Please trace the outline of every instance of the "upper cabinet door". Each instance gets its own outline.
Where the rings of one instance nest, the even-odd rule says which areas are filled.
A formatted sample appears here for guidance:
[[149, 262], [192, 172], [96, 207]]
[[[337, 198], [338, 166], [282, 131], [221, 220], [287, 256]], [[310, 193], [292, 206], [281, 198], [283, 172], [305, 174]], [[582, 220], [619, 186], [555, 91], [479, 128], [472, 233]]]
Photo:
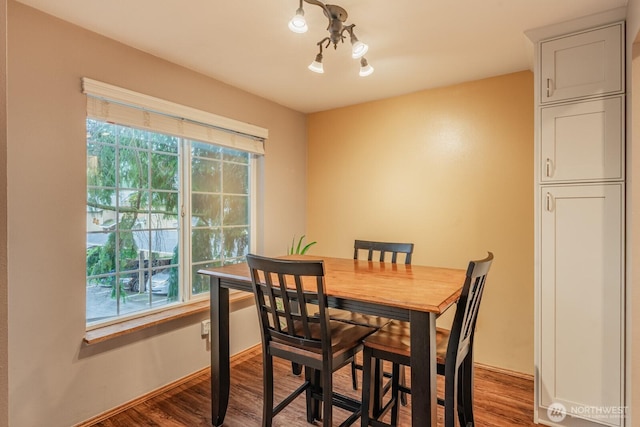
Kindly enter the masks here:
[[623, 24], [619, 23], [614, 25], [546, 41], [541, 43], [541, 72], [540, 89], [541, 103], [569, 100], [598, 95], [617, 93], [624, 91], [624, 85], [622, 64], [623, 52]]
[[624, 96], [610, 97], [550, 106], [541, 109], [540, 149], [539, 174], [541, 183], [620, 180], [624, 179]]

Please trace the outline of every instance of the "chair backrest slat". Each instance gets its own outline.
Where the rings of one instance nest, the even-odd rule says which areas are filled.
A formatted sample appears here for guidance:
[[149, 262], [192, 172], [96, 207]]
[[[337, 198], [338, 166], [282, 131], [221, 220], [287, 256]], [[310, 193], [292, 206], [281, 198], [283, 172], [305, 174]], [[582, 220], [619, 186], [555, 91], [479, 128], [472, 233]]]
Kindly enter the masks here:
[[493, 255], [490, 251], [484, 260], [470, 261], [467, 271], [465, 282], [458, 302], [449, 340], [446, 359], [455, 358], [457, 367], [462, 362], [472, 345], [480, 305], [486, 281], [486, 277], [493, 260]]
[[[254, 294], [259, 313], [263, 339], [267, 344], [274, 339], [295, 346], [323, 350], [330, 345], [328, 316], [326, 312], [326, 299], [324, 295], [324, 261], [281, 260], [249, 254], [246, 259], [250, 269]], [[318, 303], [311, 311], [306, 307], [309, 302]]]
[[359, 259], [359, 250], [367, 251], [367, 261], [373, 261], [373, 257], [376, 252], [379, 253], [378, 261], [385, 262], [386, 253], [391, 253], [391, 263], [397, 263], [398, 254], [405, 254], [405, 264], [411, 264], [411, 259], [413, 251], [414, 245], [413, 243], [405, 243], [383, 242], [360, 240], [355, 240], [354, 245], [354, 259]]

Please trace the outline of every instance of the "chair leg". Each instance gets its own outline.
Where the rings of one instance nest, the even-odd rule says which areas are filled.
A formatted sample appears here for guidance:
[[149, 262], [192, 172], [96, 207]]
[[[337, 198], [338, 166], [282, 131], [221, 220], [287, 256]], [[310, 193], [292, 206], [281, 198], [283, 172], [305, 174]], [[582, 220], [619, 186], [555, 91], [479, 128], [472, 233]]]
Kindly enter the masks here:
[[315, 371], [311, 368], [305, 367], [304, 371], [305, 375], [305, 381], [311, 381], [312, 386], [307, 389], [305, 393], [306, 399], [306, 405], [307, 423], [313, 423], [315, 419], [316, 415], [316, 402], [313, 396], [314, 387], [313, 376], [315, 375]]
[[292, 362], [292, 371], [293, 375], [298, 376], [302, 373], [302, 366], [296, 363]]
[[273, 418], [274, 397], [273, 392], [273, 359], [271, 355], [269, 355], [267, 351], [263, 351], [263, 396], [264, 394], [263, 403], [263, 412], [262, 427], [271, 427]]
[[[322, 382], [321, 371], [317, 370], [314, 370], [314, 378], [313, 382], [314, 386], [314, 390], [317, 394], [322, 395]], [[322, 419], [321, 414], [323, 401], [319, 399], [314, 399], [313, 406], [314, 404], [313, 411], [315, 420], [321, 421]]]
[[455, 421], [458, 414], [457, 405], [458, 389], [458, 368], [454, 366], [447, 366], [445, 372], [444, 412], [444, 427], [455, 427], [456, 421]]
[[371, 350], [365, 347], [363, 351], [363, 368], [362, 391], [362, 400], [361, 423], [361, 427], [367, 427], [370, 425], [372, 408], [372, 399], [373, 395], [371, 385], [374, 380], [375, 382], [371, 359]]
[[353, 390], [358, 390], [358, 385], [356, 369], [356, 364], [355, 355], [351, 363], [351, 364], [352, 386]]
[[[399, 394], [403, 394], [406, 400], [406, 393], [400, 393], [399, 383], [404, 379], [404, 375], [401, 376], [401, 372], [404, 372], [404, 367], [396, 363], [393, 363], [392, 368], [392, 375], [391, 398], [393, 402], [391, 417], [391, 423], [394, 427], [398, 425], [398, 419], [399, 405], [398, 398]], [[404, 381], [402, 381], [402, 382], [404, 386]]]
[[458, 375], [457, 403], [457, 414], [460, 426], [463, 427], [467, 427], [467, 424], [464, 409], [464, 399], [463, 395], [464, 391], [463, 390], [464, 386], [463, 381], [463, 376], [464, 376], [462, 367], [461, 365]]
[[322, 402], [323, 406], [322, 411], [322, 423], [323, 427], [332, 427], [333, 394], [332, 371], [328, 366], [324, 368], [322, 374]]
[[473, 369], [473, 358], [471, 352], [470, 352], [460, 366], [459, 397], [459, 401], [458, 405], [463, 417], [461, 421], [461, 425], [465, 426], [469, 424], [474, 425], [473, 406], [473, 378], [474, 374]]
[[[406, 387], [406, 381], [405, 370], [404, 366], [401, 366], [399, 370], [399, 382], [401, 385]], [[403, 391], [400, 395], [400, 401], [402, 405], [403, 406], [407, 406], [408, 402], [407, 397], [407, 393]]]

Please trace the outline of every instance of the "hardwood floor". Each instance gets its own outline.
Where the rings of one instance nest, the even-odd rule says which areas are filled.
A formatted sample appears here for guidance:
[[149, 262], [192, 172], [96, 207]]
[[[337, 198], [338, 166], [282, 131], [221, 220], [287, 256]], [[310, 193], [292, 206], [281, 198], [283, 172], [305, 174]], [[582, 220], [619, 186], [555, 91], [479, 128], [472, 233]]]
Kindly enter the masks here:
[[[210, 402], [210, 375], [208, 371], [172, 389], [94, 424], [97, 427], [161, 426], [166, 427], [211, 427]], [[536, 426], [533, 422], [533, 382], [530, 378], [514, 376], [478, 366], [475, 372], [475, 413], [477, 427]], [[252, 427], [261, 425], [262, 403], [262, 373], [260, 347], [233, 358], [229, 408], [224, 423], [225, 427]], [[307, 425], [303, 395], [299, 397], [275, 418], [273, 426], [294, 427]], [[276, 402], [300, 384], [300, 379], [291, 374], [290, 364], [276, 359]], [[359, 392], [352, 391], [349, 365], [334, 375], [335, 387], [339, 392], [357, 397]], [[400, 426], [410, 426], [410, 395], [409, 406], [401, 409]], [[334, 413], [334, 424], [346, 419], [346, 412], [336, 409]], [[439, 426], [442, 422], [441, 407], [438, 412]]]

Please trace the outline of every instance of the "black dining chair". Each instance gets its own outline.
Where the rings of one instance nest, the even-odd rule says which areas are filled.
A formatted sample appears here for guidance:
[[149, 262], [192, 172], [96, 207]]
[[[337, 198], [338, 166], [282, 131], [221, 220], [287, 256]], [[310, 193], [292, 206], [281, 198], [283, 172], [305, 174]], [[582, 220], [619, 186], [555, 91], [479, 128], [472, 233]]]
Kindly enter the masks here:
[[[354, 240], [354, 260], [360, 259], [360, 256], [365, 254], [368, 261], [390, 262], [395, 265], [404, 255], [404, 264], [410, 266], [414, 247], [414, 243], [405, 243], [385, 242], [361, 240]], [[373, 327], [378, 329], [389, 323], [390, 319], [384, 317], [352, 312], [351, 311], [336, 309], [329, 309], [330, 318], [348, 323]], [[362, 370], [363, 366], [354, 359], [351, 364], [352, 386], [354, 390], [358, 390], [357, 374], [357, 370]], [[401, 370], [401, 384], [404, 384], [404, 370]], [[406, 405], [406, 395], [402, 395], [402, 403]], [[392, 375], [388, 372], [383, 374], [388, 378]]]
[[[438, 403], [444, 406], [445, 427], [455, 427], [456, 413], [461, 427], [474, 426], [473, 407], [473, 344], [477, 317], [487, 275], [493, 260], [493, 255], [490, 251], [485, 259], [469, 263], [461, 295], [457, 303], [454, 319], [450, 330], [438, 328], [436, 336], [437, 373], [445, 376], [444, 399], [438, 399]], [[410, 366], [410, 330], [409, 323], [394, 320], [364, 340], [364, 358], [362, 410], [362, 426], [398, 426], [398, 397], [402, 391], [410, 393], [410, 389], [400, 384], [399, 366]], [[372, 395], [379, 383], [376, 379], [373, 366], [383, 359], [393, 363], [390, 400], [374, 415], [372, 407]], [[391, 425], [380, 421], [391, 410]]]
[[[271, 427], [273, 418], [299, 395], [306, 391], [307, 411], [307, 421], [321, 420], [324, 427], [332, 426], [333, 404], [352, 413], [340, 426], [349, 426], [361, 415], [361, 401], [333, 392], [333, 372], [348, 364], [357, 352], [362, 350], [362, 339], [376, 330], [372, 328], [330, 320], [327, 311], [327, 299], [325, 293], [324, 262], [320, 260], [288, 260], [268, 258], [250, 254], [246, 258], [249, 266], [261, 330], [263, 357], [263, 427]], [[273, 357], [281, 358], [304, 367], [304, 383], [274, 407], [273, 379]]]

